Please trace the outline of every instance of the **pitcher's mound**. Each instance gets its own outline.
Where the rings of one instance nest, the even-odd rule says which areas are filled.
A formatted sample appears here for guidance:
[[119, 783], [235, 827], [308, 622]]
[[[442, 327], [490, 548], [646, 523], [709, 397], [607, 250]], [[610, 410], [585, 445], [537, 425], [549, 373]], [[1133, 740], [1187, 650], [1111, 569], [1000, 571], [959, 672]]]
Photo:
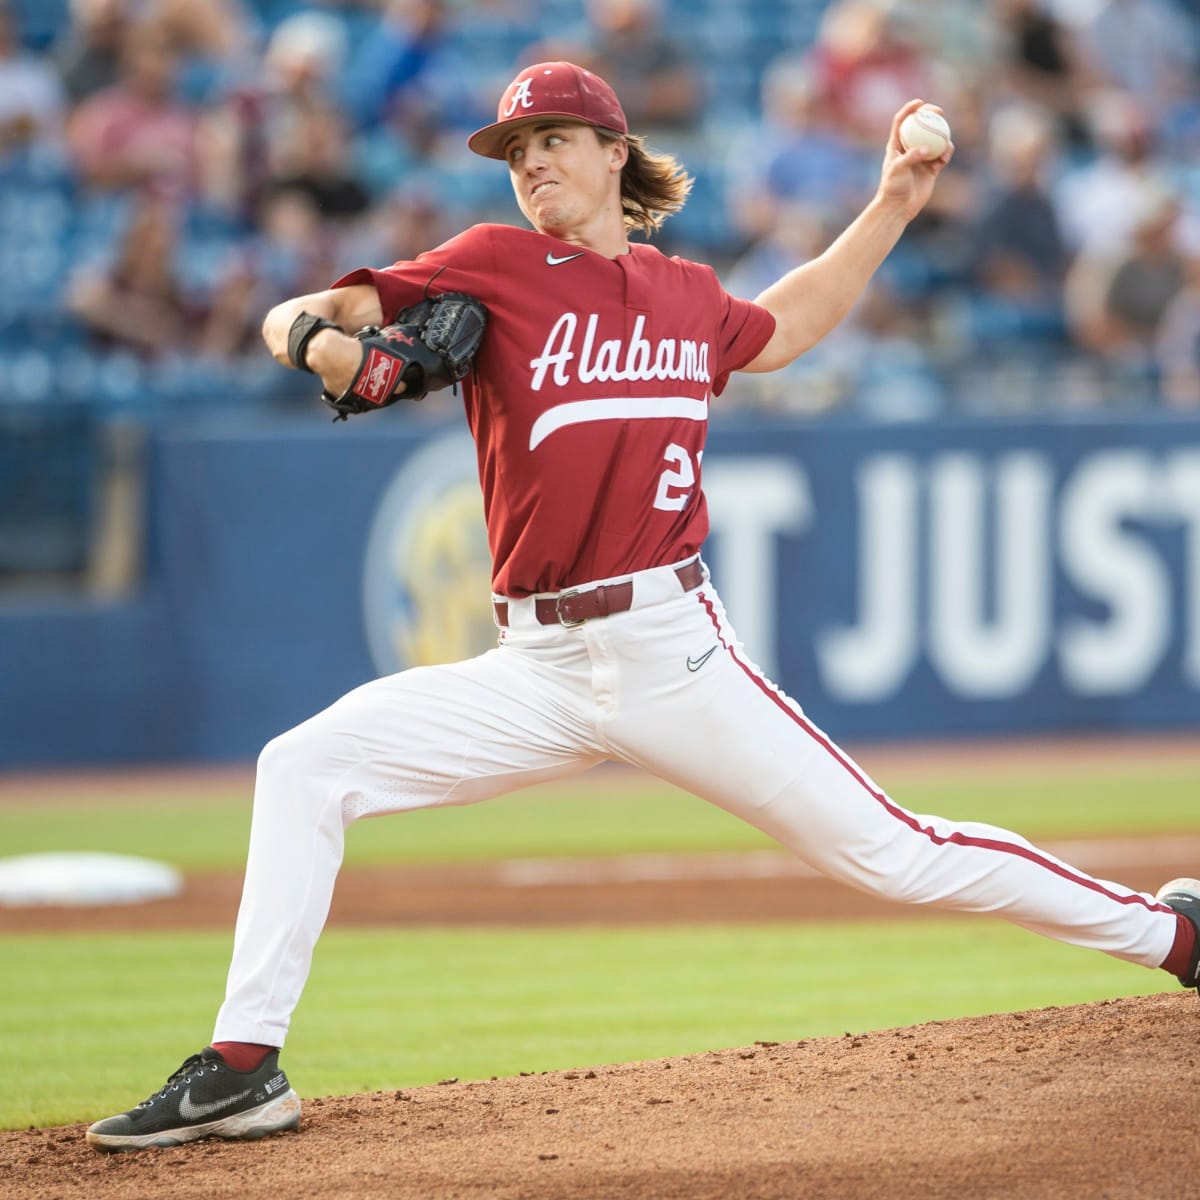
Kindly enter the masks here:
[[1180, 992], [779, 1044], [764, 1043], [681, 1058], [306, 1101], [301, 1130], [253, 1143], [214, 1143], [104, 1157], [84, 1147], [83, 1126], [0, 1134], [0, 1171], [6, 1198], [100, 1198], [238, 1196], [264, 1189], [272, 1195], [391, 1200], [594, 1200], [670, 1198], [681, 1200], [880, 1200], [1048, 1200], [1052, 1197], [1164, 1200], [1191, 1194], [1200, 1171], [1196, 1105], [1200, 1092], [1200, 1006], [1194, 993]]

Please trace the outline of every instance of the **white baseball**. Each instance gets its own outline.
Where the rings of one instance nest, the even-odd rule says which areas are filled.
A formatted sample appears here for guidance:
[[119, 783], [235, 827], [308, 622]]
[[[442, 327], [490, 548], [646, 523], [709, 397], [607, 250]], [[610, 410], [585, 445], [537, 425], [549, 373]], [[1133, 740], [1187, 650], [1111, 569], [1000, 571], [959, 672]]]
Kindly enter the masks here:
[[903, 148], [925, 147], [929, 150], [931, 158], [938, 158], [945, 153], [951, 143], [951, 133], [949, 125], [943, 116], [930, 106], [923, 106], [906, 116], [900, 126], [899, 133]]

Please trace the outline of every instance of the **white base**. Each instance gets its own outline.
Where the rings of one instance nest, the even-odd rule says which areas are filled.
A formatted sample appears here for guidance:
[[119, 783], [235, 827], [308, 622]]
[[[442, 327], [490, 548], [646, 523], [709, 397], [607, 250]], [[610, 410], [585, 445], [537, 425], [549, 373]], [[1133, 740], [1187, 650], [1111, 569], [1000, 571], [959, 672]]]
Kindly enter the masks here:
[[86, 906], [133, 903], [177, 895], [182, 890], [182, 876], [168, 864], [143, 858], [103, 853], [42, 853], [0, 859], [0, 906], [18, 907], [48, 905], [77, 905]]

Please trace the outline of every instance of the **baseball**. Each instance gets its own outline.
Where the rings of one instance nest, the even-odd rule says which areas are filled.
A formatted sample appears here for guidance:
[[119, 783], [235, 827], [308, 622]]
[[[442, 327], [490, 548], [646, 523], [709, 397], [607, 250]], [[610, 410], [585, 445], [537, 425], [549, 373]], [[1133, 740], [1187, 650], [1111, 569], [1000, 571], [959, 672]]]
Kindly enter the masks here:
[[950, 145], [951, 133], [948, 123], [940, 113], [930, 106], [923, 106], [905, 117], [900, 126], [899, 132], [902, 145], [906, 150], [916, 147], [924, 147], [928, 149], [932, 158], [937, 158], [944, 154]]

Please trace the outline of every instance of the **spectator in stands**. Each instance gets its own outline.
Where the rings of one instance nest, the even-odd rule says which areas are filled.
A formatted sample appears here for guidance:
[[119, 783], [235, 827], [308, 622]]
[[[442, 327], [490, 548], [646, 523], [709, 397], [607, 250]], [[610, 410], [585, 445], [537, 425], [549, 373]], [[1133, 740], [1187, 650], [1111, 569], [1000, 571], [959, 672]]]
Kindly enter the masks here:
[[897, 107], [912, 98], [947, 97], [950, 88], [944, 72], [939, 71], [923, 49], [920, 26], [906, 9], [883, 0], [833, 0], [823, 15], [810, 55], [818, 86], [832, 121], [859, 145], [870, 146], [875, 133]]
[[131, 21], [131, 0], [70, 0], [69, 23], [55, 41], [52, 52], [58, 70], [71, 101], [76, 104], [91, 94], [115, 85], [120, 77], [122, 50]]
[[307, 103], [294, 105], [281, 112], [275, 122], [268, 150], [268, 191], [284, 190], [304, 192], [312, 201], [315, 209], [323, 220], [344, 221], [365, 214], [372, 200], [354, 172], [349, 153], [350, 139], [342, 113], [330, 103], [313, 100]]
[[239, 60], [252, 51], [254, 39], [253, 21], [242, 0], [142, 0], [143, 19], [151, 21], [161, 29], [174, 48], [183, 55], [210, 60]]
[[990, 123], [988, 168], [981, 215], [973, 231], [972, 292], [969, 299], [972, 339], [986, 350], [1025, 354], [1064, 345], [1066, 336], [1063, 308], [1063, 286], [1068, 258], [1047, 182], [1059, 148], [1057, 113], [1019, 103], [1000, 109]]
[[1152, 127], [1160, 129], [1183, 98], [1194, 92], [1197, 63], [1197, 32], [1195, 20], [1189, 20], [1176, 0], [1100, 0], [1091, 4], [1070, 6], [1078, 21], [1074, 36], [1079, 53], [1096, 86], [1116, 89], [1132, 96]]
[[306, 120], [309, 113], [337, 109], [337, 90], [348, 52], [348, 38], [342, 22], [330, 13], [304, 10], [282, 19], [270, 34], [257, 75], [227, 90], [219, 103], [201, 119], [199, 158], [205, 196], [251, 231], [273, 175], [272, 154], [276, 145], [293, 143], [293, 131]]
[[[360, 168], [379, 193], [386, 194], [397, 183], [445, 158], [458, 166], [460, 137], [490, 119], [493, 79], [465, 55], [446, 0], [384, 0], [377, 26], [357, 41], [342, 79], [341, 96], [357, 135], [355, 149]], [[479, 6], [472, 6], [459, 17], [462, 22], [476, 22]], [[505, 75], [512, 65], [505, 59]], [[488, 101], [481, 103], [481, 88]]]
[[703, 96], [698, 74], [685, 52], [664, 27], [660, 0], [586, 0], [585, 9], [593, 31], [589, 45], [598, 63], [597, 70], [619, 94], [631, 126], [644, 130], [651, 139], [656, 130], [690, 130], [700, 122]]
[[0, 161], [7, 161], [20, 154], [48, 159], [61, 157], [63, 145], [63, 123], [66, 105], [66, 97], [57, 74], [43, 59], [26, 52], [22, 47], [14, 15], [7, 3], [0, 3]]
[[271, 93], [296, 99], [318, 97], [327, 98], [336, 92], [349, 53], [349, 41], [346, 25], [331, 13], [315, 10], [302, 10], [286, 17], [277, 23], [271, 31], [263, 52], [264, 83]]
[[144, 19], [153, 23], [160, 29], [180, 60], [179, 93], [182, 98], [199, 106], [207, 106], [218, 101], [231, 89], [256, 76], [259, 70], [257, 30], [242, 0], [142, 0]]
[[393, 192], [373, 207], [364, 219], [348, 230], [341, 243], [340, 252], [347, 262], [381, 262], [411, 260], [431, 246], [437, 246], [454, 232], [447, 219], [447, 199], [432, 185], [408, 179], [395, 188]]
[[295, 293], [295, 289], [321, 289], [340, 273], [337, 232], [323, 219], [310, 192], [303, 188], [280, 186], [269, 188], [261, 201], [256, 234], [239, 242], [220, 271], [198, 347], [201, 353], [224, 357], [261, 354], [261, 321], [264, 310]]
[[1046, 0], [995, 0], [1001, 34], [1001, 63], [996, 90], [1009, 93], [1008, 99], [1020, 99], [1054, 113], [1060, 125], [1059, 135], [1067, 145], [1083, 149], [1090, 147], [1090, 130], [1082, 108], [1089, 87], [1087, 75], [1071, 31], [1060, 19]]
[[1181, 410], [1200, 411], [1200, 260], [1193, 259], [1188, 265], [1185, 284], [1171, 299], [1162, 313], [1153, 348], [1154, 366], [1159, 383], [1161, 402], [1167, 407]]
[[[856, 313], [852, 313], [820, 343], [781, 371], [734, 377], [728, 399], [740, 406], [811, 417], [845, 405], [852, 391], [861, 352], [861, 338], [855, 333]], [[777, 278], [819, 256], [846, 223], [841, 209], [823, 206], [817, 201], [798, 197], [794, 199], [779, 199], [772, 209], [770, 223], [721, 278], [729, 293], [749, 300], [758, 295]]]
[[1147, 185], [1168, 186], [1170, 167], [1158, 152], [1156, 132], [1144, 107], [1129, 93], [1109, 90], [1096, 94], [1090, 101], [1089, 115], [1096, 152], [1093, 158], [1077, 166], [1068, 166], [1053, 192], [1062, 233], [1072, 254], [1083, 252], [1114, 254], [1127, 246], [1134, 231]]
[[135, 25], [128, 30], [122, 49], [121, 70], [118, 82], [87, 97], [75, 109], [68, 122], [69, 149], [79, 177], [88, 188], [99, 190], [138, 189], [178, 201], [192, 193], [196, 183], [196, 112], [176, 99], [175, 88], [179, 58], [163, 31], [152, 23]]
[[183, 288], [176, 269], [179, 235], [176, 210], [163, 198], [148, 192], [136, 200], [128, 225], [122, 232], [109, 262], [80, 268], [67, 284], [66, 306], [89, 332], [99, 349], [131, 351], [148, 360], [185, 352], [195, 345], [194, 334], [201, 316]]
[[430, 78], [446, 46], [446, 15], [443, 0], [384, 0], [378, 26], [354, 48], [341, 89], [348, 113], [358, 128], [374, 128], [399, 115], [404, 120], [434, 121], [435, 82]]
[[1070, 331], [1078, 344], [1102, 359], [1138, 369], [1151, 368], [1164, 317], [1173, 300], [1180, 294], [1194, 269], [1179, 234], [1180, 207], [1177, 196], [1159, 185], [1147, 182], [1138, 198], [1130, 241], [1126, 248], [1113, 252], [1104, 247], [1085, 249], [1075, 260], [1067, 277], [1066, 310]]
[[651, 143], [658, 131], [671, 131], [673, 144], [679, 145], [678, 133], [695, 131], [702, 122], [704, 96], [699, 73], [689, 55], [664, 26], [661, 0], [585, 0], [585, 26], [540, 40], [522, 54], [523, 62], [566, 60], [578, 62], [605, 78], [619, 95], [631, 126], [641, 129]]
[[153, 26], [190, 71], [197, 68], [211, 76], [246, 69], [254, 47], [252, 22], [239, 0], [70, 0], [70, 22], [55, 42], [52, 53], [69, 95], [76, 102], [119, 81], [123, 48], [130, 25]]
[[[924, 312], [895, 293], [884, 272], [876, 275], [850, 314], [817, 346], [779, 372], [738, 378], [731, 397], [738, 405], [809, 418], [837, 410], [854, 412], [885, 420], [925, 419], [943, 410], [945, 399], [938, 381]], [[759, 294], [765, 283], [821, 254], [844, 223], [844, 213], [810, 203], [781, 204], [773, 229], [741, 257], [722, 280], [730, 294], [747, 297]]]
[[908, 302], [905, 296], [894, 291], [886, 273], [873, 279], [852, 315], [856, 342], [845, 347], [853, 355], [856, 369], [849, 406], [859, 415], [871, 420], [891, 422], [926, 420], [945, 414], [947, 402], [946, 382], [941, 376], [928, 320], [922, 310]]
[[789, 53], [776, 59], [764, 73], [761, 86], [762, 118], [745, 135], [732, 141], [726, 166], [729, 211], [739, 232], [752, 241], [768, 236], [774, 226], [781, 206], [800, 204], [832, 205], [850, 218], [864, 203], [874, 185], [875, 153], [868, 155], [852, 144], [829, 118], [805, 57]]

